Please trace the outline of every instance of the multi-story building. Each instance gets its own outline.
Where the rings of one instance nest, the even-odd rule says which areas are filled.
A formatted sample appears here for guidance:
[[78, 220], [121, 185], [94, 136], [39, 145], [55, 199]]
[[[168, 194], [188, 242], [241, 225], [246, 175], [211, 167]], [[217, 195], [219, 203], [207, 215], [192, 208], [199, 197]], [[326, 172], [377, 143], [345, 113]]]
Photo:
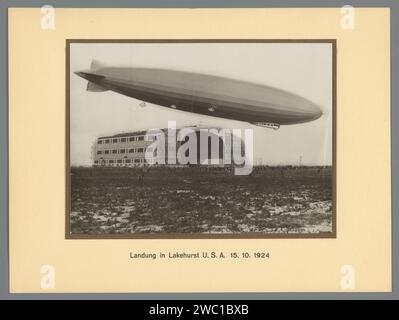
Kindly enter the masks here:
[[148, 146], [156, 139], [156, 135], [146, 136], [146, 131], [137, 131], [137, 132], [114, 134], [116, 135], [99, 137], [96, 141], [93, 148], [93, 157], [95, 166], [131, 166], [148, 164], [145, 159], [145, 152]]
[[[95, 142], [92, 150], [93, 154], [93, 162], [94, 166], [125, 166], [129, 167], [134, 166], [138, 166], [162, 164], [170, 164], [168, 154], [171, 149], [167, 143], [168, 139], [167, 135], [169, 131], [163, 128], [160, 133], [152, 133], [148, 134], [145, 130], [99, 137]], [[159, 161], [157, 150], [151, 150], [150, 145], [159, 138], [161, 133], [164, 133], [165, 149], [164, 161]], [[218, 136], [219, 142], [219, 151], [216, 159], [219, 165], [224, 165], [224, 156], [223, 152], [224, 148], [222, 139]], [[197, 159], [196, 163], [200, 163], [200, 140], [198, 128], [193, 128], [197, 137]], [[176, 145], [172, 152], [176, 152], [186, 141], [176, 141]], [[208, 154], [211, 155], [210, 140], [208, 142]], [[148, 157], [148, 152], [146, 157], [146, 150], [154, 157]], [[178, 160], [172, 164], [179, 164]], [[185, 156], [188, 156], [188, 149]]]

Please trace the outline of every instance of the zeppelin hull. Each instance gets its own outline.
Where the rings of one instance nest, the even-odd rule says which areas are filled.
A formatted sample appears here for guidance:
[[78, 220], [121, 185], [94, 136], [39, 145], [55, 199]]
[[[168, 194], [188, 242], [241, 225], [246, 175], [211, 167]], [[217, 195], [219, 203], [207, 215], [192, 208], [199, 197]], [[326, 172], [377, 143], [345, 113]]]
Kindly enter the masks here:
[[170, 108], [205, 115], [254, 123], [265, 122], [274, 123], [282, 125], [302, 123], [315, 120], [322, 115], [320, 108], [313, 103], [299, 96], [277, 89], [251, 83], [206, 75], [166, 70], [123, 68], [104, 68], [98, 70], [86, 72], [77, 72], [77, 74], [95, 85], [96, 91], [109, 90], [137, 99]]

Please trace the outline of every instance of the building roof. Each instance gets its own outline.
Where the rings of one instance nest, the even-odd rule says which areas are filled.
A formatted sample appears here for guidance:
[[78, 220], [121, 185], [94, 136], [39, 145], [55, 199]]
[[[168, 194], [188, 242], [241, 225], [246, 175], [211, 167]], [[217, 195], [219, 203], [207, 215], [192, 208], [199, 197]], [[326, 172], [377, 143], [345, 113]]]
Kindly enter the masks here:
[[97, 139], [112, 138], [124, 137], [133, 136], [142, 135], [146, 133], [148, 131], [134, 131], [136, 132], [131, 132], [121, 133], [109, 136], [102, 136]]
[[[107, 139], [125, 137], [141, 135], [145, 135], [149, 129], [147, 130], [136, 131], [130, 132], [118, 133], [118, 134], [107, 136], [101, 136], [97, 138], [99, 139]], [[175, 128], [178, 130], [182, 129], [183, 128], [202, 129], [221, 129], [219, 128], [204, 126], [200, 126], [196, 125], [198, 126], [190, 126]], [[161, 129], [159, 129], [157, 130], [167, 131], [168, 129], [169, 128], [165, 128]], [[154, 130], [156, 130], [155, 127]]]

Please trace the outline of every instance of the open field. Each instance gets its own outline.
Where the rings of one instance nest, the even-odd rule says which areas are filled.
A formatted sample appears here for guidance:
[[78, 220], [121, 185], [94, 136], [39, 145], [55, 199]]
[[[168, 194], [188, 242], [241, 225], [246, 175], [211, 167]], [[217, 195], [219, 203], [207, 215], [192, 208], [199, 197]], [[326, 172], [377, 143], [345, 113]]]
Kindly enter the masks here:
[[197, 167], [193, 168], [71, 168], [71, 206], [70, 221], [72, 234], [189, 233], [242, 233], [246, 232], [277, 233], [332, 233], [332, 186], [331, 167], [256, 167], [250, 176], [234, 176], [230, 169]]

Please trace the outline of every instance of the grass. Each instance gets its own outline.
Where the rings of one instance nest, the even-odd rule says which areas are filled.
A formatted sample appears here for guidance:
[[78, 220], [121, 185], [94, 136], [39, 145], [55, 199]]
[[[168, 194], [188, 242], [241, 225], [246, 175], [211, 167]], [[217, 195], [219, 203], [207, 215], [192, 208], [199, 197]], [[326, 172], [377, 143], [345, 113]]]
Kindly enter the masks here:
[[192, 168], [163, 168], [146, 169], [134, 168], [71, 168], [71, 206], [70, 221], [72, 234], [120, 234], [143, 233], [235, 233], [250, 232], [273, 233], [327, 233], [332, 231], [332, 210], [331, 167], [257, 167], [250, 176], [234, 176], [229, 169], [200, 167]]

